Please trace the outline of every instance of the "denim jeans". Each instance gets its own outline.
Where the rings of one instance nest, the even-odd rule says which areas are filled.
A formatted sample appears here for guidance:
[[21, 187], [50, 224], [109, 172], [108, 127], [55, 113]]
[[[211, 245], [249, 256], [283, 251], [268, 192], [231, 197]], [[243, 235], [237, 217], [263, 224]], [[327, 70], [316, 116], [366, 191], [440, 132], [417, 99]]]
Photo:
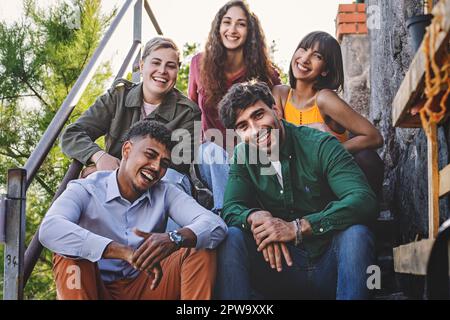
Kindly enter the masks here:
[[[174, 185], [179, 189], [183, 191], [189, 195], [192, 196], [191, 185], [188, 177], [184, 174], [180, 173], [174, 169], [168, 168], [162, 180], [170, 183]], [[180, 227], [179, 225], [174, 222], [170, 217], [167, 224], [166, 231], [170, 231], [179, 229]]]
[[213, 195], [214, 206], [211, 211], [218, 213], [222, 209], [225, 190], [228, 178], [229, 168], [229, 161], [227, 152], [223, 148], [212, 142], [205, 142], [199, 147], [198, 154], [199, 164], [198, 166], [201, 180], [205, 183]]
[[217, 299], [250, 299], [254, 297], [272, 299], [336, 299], [341, 300], [366, 299], [370, 298], [369, 290], [366, 283], [369, 276], [366, 272], [368, 266], [375, 263], [374, 244], [373, 234], [365, 225], [353, 225], [347, 229], [335, 234], [327, 251], [315, 261], [311, 260], [306, 251], [289, 244], [288, 247], [294, 264], [290, 268], [283, 260], [283, 272], [278, 272], [270, 268], [269, 264], [264, 259], [262, 253], [256, 251], [256, 244], [251, 233], [235, 227], [229, 227], [227, 237], [219, 247], [218, 254], [216, 289], [215, 295]]

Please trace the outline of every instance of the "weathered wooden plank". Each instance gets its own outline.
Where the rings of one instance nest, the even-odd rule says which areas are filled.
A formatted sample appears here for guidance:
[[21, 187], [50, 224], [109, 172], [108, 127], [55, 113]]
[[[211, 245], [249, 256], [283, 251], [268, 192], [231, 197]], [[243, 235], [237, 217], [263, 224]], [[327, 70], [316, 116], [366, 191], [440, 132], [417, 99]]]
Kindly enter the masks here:
[[[403, 127], [403, 123], [407, 121], [407, 127], [411, 127], [411, 123], [417, 123], [417, 127], [421, 127], [418, 121], [410, 121], [409, 118], [413, 117], [417, 117], [410, 114], [410, 110], [423, 95], [425, 70], [425, 54], [422, 49], [419, 49], [415, 56], [403, 81], [400, 86], [392, 104], [392, 117], [393, 125], [397, 127]], [[437, 4], [436, 4], [432, 12], [435, 16], [440, 15], [442, 16], [441, 24], [441, 31], [438, 35], [436, 41], [436, 51], [433, 53], [439, 63], [439, 59], [445, 55], [441, 54], [446, 51], [450, 35], [450, 0], [442, 0]]]
[[449, 193], [450, 193], [450, 165], [447, 165], [446, 167], [442, 169], [439, 173], [439, 197], [441, 197]]
[[423, 240], [399, 246], [393, 249], [394, 263], [394, 268], [395, 272], [402, 273], [412, 274], [417, 275], [426, 275], [428, 261], [434, 241], [434, 239], [425, 239]]
[[427, 150], [428, 172], [428, 209], [429, 231], [429, 239], [433, 239], [437, 237], [439, 226], [439, 171], [438, 167], [437, 126], [435, 123], [430, 123], [430, 127], [429, 129], [430, 133], [427, 137]]

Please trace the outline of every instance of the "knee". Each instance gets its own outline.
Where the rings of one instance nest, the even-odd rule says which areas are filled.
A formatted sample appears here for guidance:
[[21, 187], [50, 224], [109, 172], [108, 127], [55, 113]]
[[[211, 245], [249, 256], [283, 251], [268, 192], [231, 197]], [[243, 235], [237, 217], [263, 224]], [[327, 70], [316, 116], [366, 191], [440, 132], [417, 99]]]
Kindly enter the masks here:
[[232, 254], [235, 252], [241, 251], [244, 246], [245, 248], [245, 236], [244, 232], [240, 229], [236, 227], [229, 227], [228, 229], [226, 238], [223, 241], [219, 247], [219, 256], [224, 257], [222, 256]]
[[378, 175], [383, 174], [384, 170], [384, 163], [376, 151], [368, 149], [366, 149], [358, 152], [353, 155], [356, 162], [364, 172], [369, 172]]
[[193, 250], [192, 254], [194, 254], [198, 263], [204, 266], [208, 269], [214, 269], [215, 271], [216, 261], [216, 250], [207, 249], [204, 249], [200, 250]]
[[374, 248], [374, 238], [373, 234], [367, 226], [358, 224], [359, 225], [353, 225], [343, 231], [338, 235], [338, 239], [339, 247], [340, 251], [344, 250], [351, 253], [357, 254], [357, 252], [373, 252]]

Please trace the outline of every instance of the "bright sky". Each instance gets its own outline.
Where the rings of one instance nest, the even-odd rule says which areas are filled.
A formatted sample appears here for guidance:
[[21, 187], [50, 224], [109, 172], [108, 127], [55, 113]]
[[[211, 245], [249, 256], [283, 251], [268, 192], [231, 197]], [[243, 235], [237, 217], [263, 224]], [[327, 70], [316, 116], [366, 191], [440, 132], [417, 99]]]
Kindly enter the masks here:
[[[335, 20], [339, 3], [353, 3], [351, 0], [248, 0], [249, 5], [259, 18], [265, 33], [268, 45], [275, 40], [278, 50], [275, 54], [275, 61], [286, 71], [293, 52], [303, 36], [314, 30], [323, 30], [335, 36]], [[210, 26], [215, 14], [222, 5], [228, 1], [225, 0], [149, 0], [150, 5], [158, 21], [165, 36], [171, 37], [181, 48], [185, 42], [198, 42], [203, 46], [208, 34]], [[120, 61], [129, 49], [132, 36], [131, 11], [118, 29], [118, 37], [109, 47], [104, 59], [112, 59], [114, 70], [120, 66]], [[0, 0], [0, 19], [9, 23], [21, 18], [23, 14], [22, 1], [12, 1]], [[150, 19], [144, 18], [143, 38], [144, 42], [156, 34], [150, 23]], [[120, 6], [123, 0], [102, 0], [103, 11], [109, 12], [115, 6]], [[43, 7], [58, 0], [38, 0], [39, 5]], [[124, 41], [128, 38], [129, 42]]]

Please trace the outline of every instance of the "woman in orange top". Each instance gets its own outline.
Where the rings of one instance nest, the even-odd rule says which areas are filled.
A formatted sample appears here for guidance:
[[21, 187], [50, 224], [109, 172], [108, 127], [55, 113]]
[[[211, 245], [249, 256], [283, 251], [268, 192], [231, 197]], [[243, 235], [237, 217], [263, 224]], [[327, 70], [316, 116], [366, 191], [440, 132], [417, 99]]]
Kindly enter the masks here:
[[[377, 129], [366, 119], [351, 108], [345, 101], [340, 98], [336, 92], [342, 90], [344, 83], [343, 65], [340, 45], [332, 36], [324, 32], [317, 31], [309, 34], [301, 40], [292, 58], [289, 73], [289, 82], [290, 86], [280, 85], [273, 87], [273, 93], [276, 104], [276, 110], [280, 118], [284, 118], [289, 122], [299, 125], [307, 125], [323, 131], [327, 131], [336, 136], [347, 150], [353, 154], [356, 160], [368, 178], [369, 182], [376, 193], [380, 193], [383, 174], [383, 164], [377, 153], [372, 150], [383, 145], [383, 138]], [[349, 131], [353, 135], [350, 139], [348, 135]]]

